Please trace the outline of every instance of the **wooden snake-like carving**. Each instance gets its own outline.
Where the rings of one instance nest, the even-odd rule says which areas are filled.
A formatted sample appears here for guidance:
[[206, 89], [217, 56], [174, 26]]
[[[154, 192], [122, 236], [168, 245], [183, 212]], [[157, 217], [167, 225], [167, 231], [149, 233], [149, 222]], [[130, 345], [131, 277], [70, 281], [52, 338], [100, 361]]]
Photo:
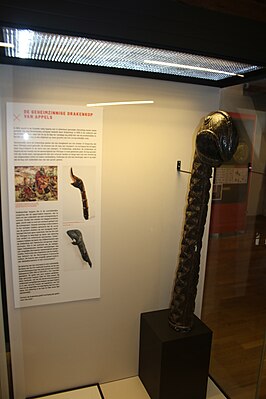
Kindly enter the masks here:
[[223, 111], [217, 111], [209, 114], [204, 120], [198, 131], [196, 139], [196, 146], [193, 163], [186, 211], [184, 228], [179, 259], [170, 308], [169, 319], [169, 323], [175, 330], [185, 332], [191, 330], [193, 319], [199, 274], [200, 256], [202, 245], [202, 240], [207, 213], [209, 198], [209, 193], [211, 185], [210, 180], [212, 173], [212, 168], [219, 166], [224, 162], [230, 160], [235, 153], [238, 143], [238, 136], [230, 115]]

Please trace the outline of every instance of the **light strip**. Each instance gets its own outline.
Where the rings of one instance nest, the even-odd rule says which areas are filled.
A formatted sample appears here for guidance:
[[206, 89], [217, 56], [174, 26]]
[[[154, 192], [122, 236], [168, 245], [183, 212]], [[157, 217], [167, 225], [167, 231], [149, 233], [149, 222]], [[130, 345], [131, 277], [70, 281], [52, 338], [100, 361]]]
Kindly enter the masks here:
[[106, 106], [123, 105], [134, 105], [147, 104], [151, 104], [155, 102], [151, 100], [146, 100], [144, 101], [130, 101], [112, 102], [107, 102], [97, 103], [87, 104], [88, 107], [97, 107]]
[[4, 42], [0, 42], [0, 47], [10, 48], [14, 48], [14, 44]]
[[244, 77], [244, 75], [217, 70], [208, 68], [193, 66], [181, 64], [172, 63], [160, 61], [148, 60], [144, 60], [143, 62], [148, 64], [159, 65], [163, 66], [179, 68], [192, 70], [203, 71], [207, 72], [214, 73], [229, 75], [233, 76]]

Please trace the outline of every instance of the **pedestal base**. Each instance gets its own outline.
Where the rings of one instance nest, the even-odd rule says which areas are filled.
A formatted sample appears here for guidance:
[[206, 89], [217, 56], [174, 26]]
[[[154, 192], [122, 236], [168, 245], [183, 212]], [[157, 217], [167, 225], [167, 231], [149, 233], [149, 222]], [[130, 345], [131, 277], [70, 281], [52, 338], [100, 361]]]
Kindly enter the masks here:
[[169, 399], [173, 398], [182, 399], [206, 399], [207, 386], [212, 334], [211, 330], [200, 320], [195, 316], [193, 316], [193, 326], [191, 331], [186, 333], [177, 332], [169, 326], [168, 321], [169, 309], [159, 311], [149, 312], [141, 314], [140, 339], [139, 366], [139, 376], [148, 393], [152, 399]]

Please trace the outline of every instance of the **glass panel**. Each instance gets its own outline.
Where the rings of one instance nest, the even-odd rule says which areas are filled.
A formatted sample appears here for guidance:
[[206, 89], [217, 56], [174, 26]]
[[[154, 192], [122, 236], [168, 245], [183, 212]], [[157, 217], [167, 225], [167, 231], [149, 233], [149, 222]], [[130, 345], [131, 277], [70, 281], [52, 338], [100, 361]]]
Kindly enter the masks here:
[[[32, 397], [92, 384], [120, 380], [138, 374], [139, 318], [141, 313], [150, 310], [164, 309], [168, 307], [176, 266], [177, 247], [183, 230], [183, 210], [186, 204], [186, 194], [189, 181], [189, 174], [177, 174], [176, 163], [180, 158], [183, 170], [189, 170], [193, 155], [194, 131], [203, 115], [207, 115], [213, 107], [218, 108], [220, 92], [218, 88], [157, 81], [61, 70], [0, 65], [0, 123], [3, 143], [2, 192], [5, 262], [14, 399]], [[52, 119], [36, 118], [35, 135], [50, 136], [51, 144], [38, 147], [31, 156], [38, 157], [34, 162], [27, 160], [14, 166], [57, 166], [61, 168], [59, 172], [59, 200], [62, 207], [60, 220], [64, 220], [65, 210], [69, 212], [80, 210], [79, 216], [66, 219], [66, 224], [60, 223], [60, 260], [62, 286], [66, 282], [68, 293], [85, 286], [87, 276], [101, 268], [101, 299], [76, 300], [46, 304], [15, 307], [14, 302], [14, 281], [12, 271], [12, 255], [16, 255], [16, 238], [10, 241], [10, 231], [14, 224], [9, 216], [9, 208], [16, 195], [8, 197], [8, 169], [14, 161], [7, 163], [6, 150], [12, 136], [6, 134], [8, 126], [20, 117], [20, 121], [30, 121], [29, 115], [48, 116], [53, 114], [26, 111], [47, 111], [46, 104], [50, 111], [66, 109], [72, 122], [68, 124], [69, 139], [62, 155], [70, 156], [66, 149], [73, 150], [73, 132], [78, 136], [84, 131], [80, 119], [84, 117], [73, 112], [79, 107], [84, 107], [88, 113], [87, 103], [122, 101], [154, 100], [154, 104], [105, 107], [104, 112], [101, 214], [101, 263], [97, 269], [94, 262], [92, 268], [82, 264], [83, 259], [79, 254], [78, 246], [72, 245], [64, 228], [81, 228], [89, 255], [89, 245], [96, 249], [93, 240], [86, 241], [84, 230], [87, 223], [95, 227], [95, 219], [83, 221], [81, 195], [71, 184], [70, 167], [66, 175], [61, 161], [52, 164], [49, 159], [53, 156], [50, 145], [63, 141], [62, 132], [55, 124], [57, 119], [66, 120], [62, 115]], [[44, 264], [40, 257], [48, 255], [46, 243], [40, 246], [40, 256], [35, 264], [31, 259], [26, 265], [36, 265], [34, 282], [48, 282], [43, 271], [50, 270], [44, 265], [40, 271], [39, 265]], [[55, 201], [44, 200], [43, 202], [32, 201], [18, 202], [20, 213], [37, 208], [54, 209]], [[88, 193], [96, 184], [86, 185], [86, 179], [91, 173], [78, 174], [83, 160], [69, 158], [67, 162], [73, 169], [73, 174], [83, 180]], [[20, 107], [25, 104], [23, 111], [6, 118], [6, 103], [16, 103]], [[70, 265], [85, 267], [69, 271], [65, 247], [72, 250], [77, 259]], [[25, 176], [17, 189], [29, 194], [30, 176]], [[15, 237], [28, 240], [30, 222], [25, 220], [25, 229]], [[21, 285], [31, 280], [31, 268], [25, 267], [28, 274], [28, 281], [21, 273]], [[77, 198], [77, 207], [66, 192], [67, 186]], [[42, 154], [49, 151], [48, 161], [43, 161]], [[93, 204], [89, 199], [89, 208], [93, 210]], [[87, 293], [92, 291], [87, 284]], [[78, 282], [78, 275], [84, 278]], [[16, 131], [20, 138], [21, 130]], [[44, 228], [40, 222], [40, 231]], [[58, 143], [57, 150], [62, 148]]]
[[266, 200], [266, 188], [265, 170], [266, 160], [266, 134], [265, 113], [266, 109], [260, 92], [261, 99], [258, 104], [252, 96], [245, 96], [246, 85], [222, 90], [220, 108], [231, 113], [240, 135], [239, 147], [232, 162], [217, 169], [214, 178], [214, 189], [212, 201], [212, 210], [203, 304], [202, 319], [213, 331], [213, 339], [210, 370], [210, 374], [215, 381], [231, 399], [260, 399], [265, 398], [265, 372], [260, 394], [256, 397], [258, 378], [260, 371], [266, 321]]

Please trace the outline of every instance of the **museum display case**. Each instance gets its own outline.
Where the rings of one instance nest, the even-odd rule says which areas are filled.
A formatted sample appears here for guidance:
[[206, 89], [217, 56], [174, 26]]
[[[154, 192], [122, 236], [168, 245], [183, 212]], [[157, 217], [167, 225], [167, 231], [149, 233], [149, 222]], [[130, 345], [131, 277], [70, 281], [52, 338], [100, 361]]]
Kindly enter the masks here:
[[[182, 228], [189, 174], [179, 174], [176, 168], [176, 161], [180, 158], [185, 169], [190, 169], [194, 151], [194, 134], [199, 122], [211, 109], [219, 107], [219, 88], [205, 86], [130, 77], [43, 68], [1, 65], [1, 115], [3, 148], [2, 161], [2, 195], [5, 269], [13, 386], [16, 399], [34, 396], [96, 383], [121, 379], [138, 374], [139, 321], [141, 313], [150, 310], [166, 308], [169, 304]], [[87, 160], [79, 151], [92, 142], [89, 153], [94, 149], [95, 135], [102, 127], [102, 151], [101, 173], [95, 174], [95, 158]], [[49, 176], [49, 182], [58, 180], [58, 190], [34, 191], [30, 181], [45, 175]], [[80, 230], [92, 267], [82, 258], [78, 245], [72, 245], [68, 230]], [[88, 201], [89, 219], [84, 218], [81, 190], [73, 186], [73, 175], [84, 182]], [[85, 104], [122, 101], [128, 102], [138, 100], [144, 103], [94, 107]], [[201, 294], [207, 243], [205, 234], [203, 240], [199, 298]], [[100, 240], [89, 231], [95, 229], [100, 211]], [[101, 200], [96, 195], [96, 179], [101, 192]], [[93, 127], [91, 114], [99, 116]], [[198, 298], [196, 305], [198, 315], [200, 304]], [[22, 150], [26, 160], [20, 159]], [[33, 189], [34, 197], [27, 195]], [[96, 257], [99, 249], [100, 259]]]
[[[0, 389], [3, 399], [23, 399], [138, 376], [141, 314], [151, 315], [155, 311], [163, 312], [170, 307], [184, 225], [197, 130], [205, 117], [217, 111], [230, 116], [240, 136], [233, 158], [212, 169], [210, 198], [204, 214], [205, 227], [193, 252], [201, 247], [196, 302], [194, 296], [190, 308], [195, 308], [194, 320], [198, 326], [207, 325], [199, 332], [208, 349], [201, 362], [195, 363], [193, 377], [198, 384], [199, 375], [206, 379], [212, 335], [210, 377], [230, 399], [264, 399], [266, 395], [266, 316], [265, 311], [266, 201], [265, 197], [266, 129], [266, 55], [261, 51], [265, 24], [227, 15], [226, 20], [219, 14], [168, 0], [163, 12], [159, 5], [139, 1], [127, 7], [102, 1], [89, 7], [85, 2], [59, 1], [50, 9], [41, 3], [35, 4], [4, 1], [0, 8], [0, 49], [1, 203], [2, 217], [0, 337]], [[190, 322], [183, 325], [186, 348], [183, 352], [184, 360], [191, 347], [197, 347], [196, 333]], [[176, 334], [158, 326], [163, 332], [162, 345], [172, 363], [173, 357], [165, 342]], [[166, 393], [170, 385], [166, 375], [164, 386]], [[205, 396], [206, 383], [201, 392]]]
[[[11, 271], [12, 246], [9, 240], [8, 187], [6, 153], [2, 152], [2, 207], [8, 211], [3, 216], [6, 274], [10, 336], [11, 360], [15, 397], [20, 398], [88, 384], [136, 375], [138, 362], [139, 316], [143, 311], [168, 308], [181, 237], [189, 174], [176, 171], [176, 160], [182, 159], [182, 169], [189, 171], [192, 163], [194, 136], [199, 120], [215, 107], [226, 109], [244, 130], [243, 136], [248, 143], [249, 152], [244, 151], [239, 161], [223, 166], [223, 173], [216, 171], [214, 185], [220, 183], [220, 193], [214, 190], [212, 206], [218, 204], [219, 199], [232, 198], [238, 200], [225, 202], [237, 212], [238, 204], [243, 223], [242, 193], [247, 195], [246, 216], [241, 229], [218, 232], [212, 231], [212, 212], [208, 214], [203, 246], [200, 277], [196, 305], [196, 315], [200, 315], [201, 301], [204, 294], [202, 319], [213, 332], [213, 339], [210, 374], [217, 384], [233, 399], [245, 394], [250, 399], [263, 390], [265, 385], [265, 370], [263, 366], [264, 312], [264, 294], [265, 230], [263, 210], [265, 206], [264, 170], [265, 164], [265, 111], [254, 106], [255, 100], [246, 95], [247, 85], [239, 85], [222, 89], [199, 85], [187, 85], [183, 83], [154, 81], [130, 77], [116, 77], [105, 75], [14, 66], [1, 66], [2, 115], [3, 148], [8, 147], [6, 129], [8, 123], [6, 109], [7, 102], [32, 110], [58, 108], [58, 104], [74, 113], [76, 106], [93, 113], [93, 108], [83, 106], [94, 98], [99, 101], [152, 98], [153, 102], [135, 105], [103, 106], [103, 129], [101, 253], [101, 286], [99, 298], [83, 298], [71, 288], [72, 296], [57, 302], [53, 296], [41, 305], [41, 299], [14, 304], [14, 291], [18, 293]], [[82, 191], [70, 187], [74, 176], [88, 186], [86, 178], [81, 169], [74, 167], [61, 174], [69, 185], [66, 194], [64, 208], [70, 213], [75, 193], [77, 218], [82, 226], [88, 221], [83, 217], [82, 202]], [[81, 284], [73, 280], [77, 260], [66, 267], [65, 272], [73, 284]], [[240, 363], [245, 371], [242, 386], [237, 373]], [[72, 254], [71, 241], [67, 234], [64, 243]], [[72, 245], [75, 257], [82, 259], [78, 247]], [[24, 209], [28, 201], [23, 197], [17, 204]], [[43, 160], [47, 174], [53, 165]], [[54, 200], [43, 200], [44, 207], [50, 207]], [[48, 121], [51, 125], [51, 119], [41, 119], [43, 128]], [[48, 158], [52, 156], [48, 145], [45, 150]], [[205, 287], [203, 291], [206, 256], [207, 258]], [[92, 289], [84, 279], [88, 294]], [[240, 186], [240, 200], [235, 189]], [[23, 230], [20, 219], [17, 228]], [[25, 174], [28, 161], [23, 164]], [[225, 177], [232, 180], [222, 182]], [[248, 341], [249, 332], [253, 340]], [[245, 153], [249, 158], [243, 161]]]

